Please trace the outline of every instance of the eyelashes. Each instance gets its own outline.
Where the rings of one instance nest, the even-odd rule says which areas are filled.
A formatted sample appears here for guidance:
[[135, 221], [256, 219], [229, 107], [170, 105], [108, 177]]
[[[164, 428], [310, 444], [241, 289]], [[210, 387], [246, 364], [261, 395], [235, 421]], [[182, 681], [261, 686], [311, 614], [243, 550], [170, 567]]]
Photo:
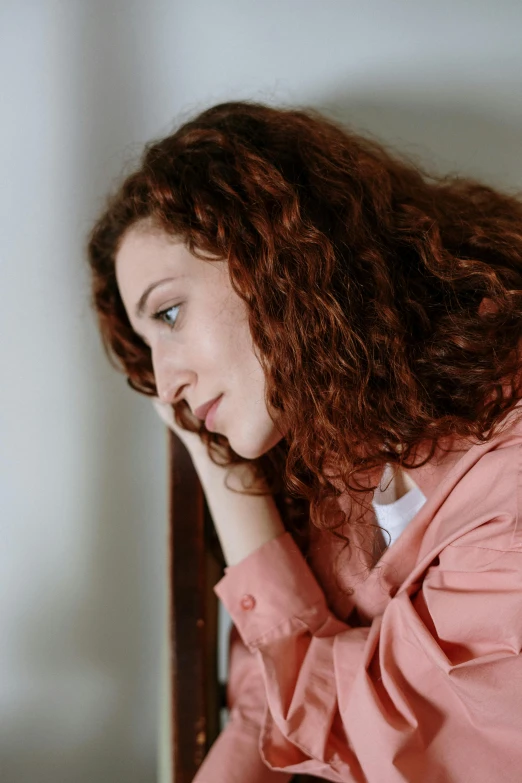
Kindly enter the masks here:
[[[161, 322], [168, 326], [171, 330], [175, 328], [181, 304], [177, 305], [174, 305], [161, 311], [158, 311], [153, 317], [153, 319]], [[173, 311], [177, 311], [172, 319], [170, 315]]]

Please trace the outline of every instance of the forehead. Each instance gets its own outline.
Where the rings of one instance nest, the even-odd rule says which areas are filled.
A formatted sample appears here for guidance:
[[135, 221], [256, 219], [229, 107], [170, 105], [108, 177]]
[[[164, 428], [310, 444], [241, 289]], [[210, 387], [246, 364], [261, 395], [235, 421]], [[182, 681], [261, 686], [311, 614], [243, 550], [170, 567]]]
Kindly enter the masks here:
[[206, 253], [200, 258], [192, 254], [181, 237], [174, 237], [144, 222], [130, 228], [123, 237], [115, 257], [115, 268], [117, 283], [123, 301], [127, 309], [137, 302], [144, 290], [162, 280], [183, 278], [185, 283], [190, 283], [191, 288], [204, 289], [215, 286], [218, 282], [222, 285], [229, 285], [227, 268], [229, 264], [223, 259]]
[[179, 272], [186, 273], [196, 266], [197, 261], [187, 249], [180, 238], [174, 238], [159, 230], [144, 226], [137, 226], [128, 230], [124, 236], [117, 251], [115, 261], [117, 281], [126, 283], [135, 279], [140, 282], [163, 272]]

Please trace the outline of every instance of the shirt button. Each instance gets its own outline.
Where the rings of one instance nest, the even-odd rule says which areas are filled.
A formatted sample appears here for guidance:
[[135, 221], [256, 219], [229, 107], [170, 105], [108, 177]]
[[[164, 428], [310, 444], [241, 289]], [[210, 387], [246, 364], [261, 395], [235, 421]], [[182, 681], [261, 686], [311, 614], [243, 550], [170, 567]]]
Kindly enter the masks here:
[[251, 595], [248, 594], [243, 596], [240, 602], [241, 607], [245, 610], [250, 610], [254, 608], [256, 604], [255, 598]]

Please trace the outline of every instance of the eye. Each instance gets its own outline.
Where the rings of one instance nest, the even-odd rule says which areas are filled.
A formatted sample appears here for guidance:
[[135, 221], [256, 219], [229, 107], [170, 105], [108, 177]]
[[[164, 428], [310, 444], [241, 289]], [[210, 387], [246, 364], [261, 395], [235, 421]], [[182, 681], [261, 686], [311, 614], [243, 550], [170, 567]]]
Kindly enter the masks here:
[[158, 312], [153, 316], [154, 320], [162, 321], [164, 323], [172, 329], [174, 328], [177, 320], [178, 312], [181, 306], [182, 305], [175, 305], [163, 310]]

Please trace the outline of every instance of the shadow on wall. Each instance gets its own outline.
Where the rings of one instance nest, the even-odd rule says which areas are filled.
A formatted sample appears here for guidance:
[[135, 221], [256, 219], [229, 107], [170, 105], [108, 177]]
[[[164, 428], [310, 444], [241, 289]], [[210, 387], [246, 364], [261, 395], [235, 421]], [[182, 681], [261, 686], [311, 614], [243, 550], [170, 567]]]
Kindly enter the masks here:
[[[158, 540], [166, 528], [166, 499], [164, 490], [167, 448], [159, 465], [150, 439], [153, 427], [163, 440], [163, 429], [148, 402], [126, 388], [124, 378], [103, 364], [101, 355], [91, 369], [91, 400], [84, 408], [85, 432], [79, 441], [77, 470], [86, 477], [78, 503], [78, 517], [70, 522], [76, 527], [83, 552], [68, 553], [76, 572], [72, 577], [67, 566], [63, 589], [35, 599], [32, 613], [21, 622], [19, 648], [23, 653], [16, 664], [28, 679], [28, 698], [18, 696], [0, 738], [0, 779], [5, 783], [24, 781], [79, 783], [83, 781], [145, 783], [155, 779], [155, 738], [150, 736], [150, 694], [158, 695], [161, 635], [158, 626], [163, 614], [163, 601], [157, 602], [159, 576], [156, 572]], [[157, 493], [160, 512], [152, 516], [148, 505], [152, 494]], [[159, 615], [153, 624], [150, 619], [150, 607]], [[48, 545], [61, 549], [60, 540]], [[159, 632], [151, 638], [151, 627]], [[157, 709], [152, 716], [155, 725]]]
[[[150, 783], [155, 779], [157, 712], [164, 579], [158, 552], [164, 540], [166, 516], [166, 444], [164, 430], [148, 401], [139, 398], [105, 360], [88, 302], [89, 294], [83, 249], [91, 223], [113, 178], [119, 177], [127, 140], [139, 138], [146, 110], [138, 87], [148, 43], [140, 34], [140, 11], [119, 14], [113, 4], [58, 4], [54, 13], [42, 3], [39, 15], [19, 25], [20, 47], [37, 52], [31, 66], [37, 86], [40, 69], [54, 101], [44, 107], [54, 133], [52, 141], [38, 137], [39, 118], [23, 115], [16, 120], [25, 126], [34, 122], [37, 151], [65, 195], [48, 212], [63, 222], [56, 233], [56, 258], [41, 258], [74, 315], [58, 310], [67, 378], [56, 400], [56, 441], [47, 444], [52, 465], [46, 467], [56, 484], [56, 495], [38, 511], [38, 523], [48, 536], [39, 554], [29, 536], [20, 559], [28, 594], [16, 620], [15, 660], [8, 660], [11, 681], [1, 683], [7, 709], [0, 722], [0, 778], [3, 783]], [[60, 147], [60, 170], [52, 168], [54, 143]], [[29, 572], [32, 561], [42, 566], [37, 578]], [[59, 449], [62, 444], [71, 451], [67, 459]], [[151, 13], [147, 4], [143, 4], [143, 15]], [[21, 232], [32, 231], [23, 222]]]

